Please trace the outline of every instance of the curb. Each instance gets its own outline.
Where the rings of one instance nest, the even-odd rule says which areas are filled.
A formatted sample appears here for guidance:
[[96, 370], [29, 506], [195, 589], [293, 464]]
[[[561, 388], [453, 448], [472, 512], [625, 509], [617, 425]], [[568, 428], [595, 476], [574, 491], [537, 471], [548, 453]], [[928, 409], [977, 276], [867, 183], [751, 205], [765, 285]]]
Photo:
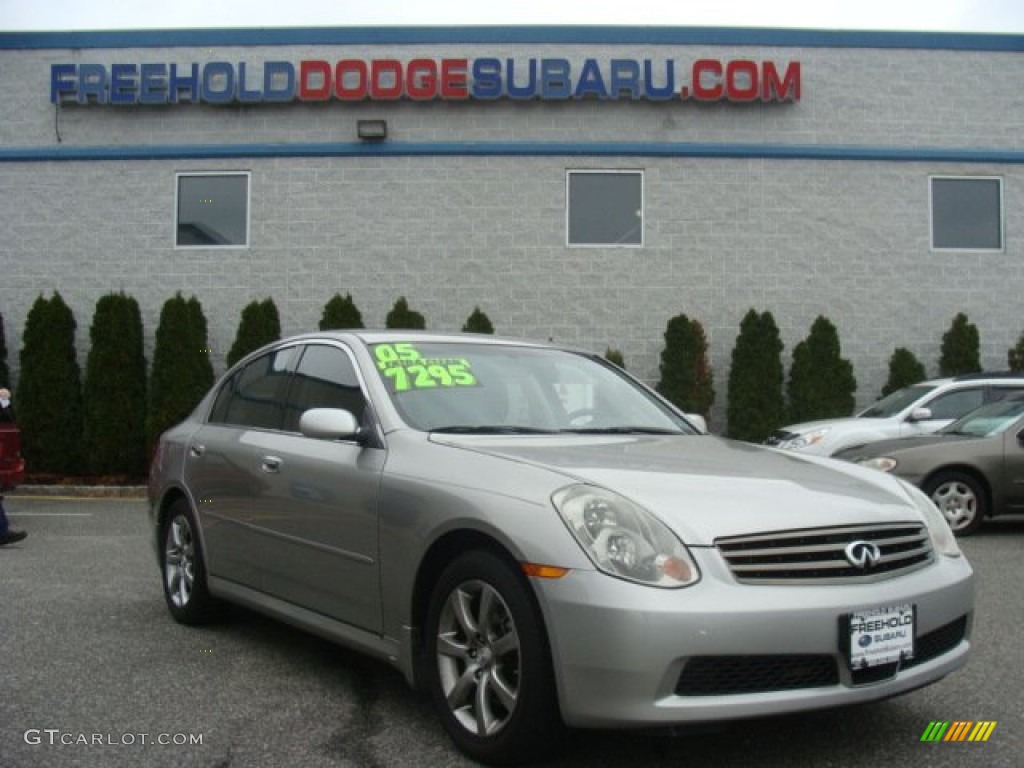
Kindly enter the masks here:
[[40, 498], [63, 497], [134, 499], [142, 500], [146, 498], [147, 492], [147, 486], [97, 486], [75, 485], [23, 485], [5, 495], [9, 498]]

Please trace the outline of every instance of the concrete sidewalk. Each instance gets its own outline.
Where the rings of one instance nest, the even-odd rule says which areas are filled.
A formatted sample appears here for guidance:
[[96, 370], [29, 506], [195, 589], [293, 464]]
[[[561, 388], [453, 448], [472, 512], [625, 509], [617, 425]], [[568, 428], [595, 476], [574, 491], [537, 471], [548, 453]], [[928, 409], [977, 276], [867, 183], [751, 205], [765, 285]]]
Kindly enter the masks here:
[[4, 494], [6, 498], [14, 499], [21, 498], [52, 497], [58, 496], [84, 498], [112, 498], [145, 499], [147, 487], [143, 485], [133, 486], [102, 486], [80, 485], [21, 485], [14, 490]]

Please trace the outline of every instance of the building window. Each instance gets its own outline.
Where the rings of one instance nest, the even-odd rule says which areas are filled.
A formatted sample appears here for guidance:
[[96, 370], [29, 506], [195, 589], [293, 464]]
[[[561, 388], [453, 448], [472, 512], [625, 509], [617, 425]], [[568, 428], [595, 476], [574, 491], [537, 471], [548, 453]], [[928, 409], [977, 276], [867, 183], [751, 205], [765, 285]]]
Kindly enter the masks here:
[[567, 172], [567, 242], [569, 246], [611, 247], [616, 246], [643, 246], [643, 173], [639, 171], [587, 171]]
[[963, 250], [1002, 251], [1003, 245], [1002, 179], [990, 177], [960, 177], [931, 177], [930, 182], [931, 240], [933, 250]]
[[194, 247], [244, 247], [248, 246], [249, 222], [249, 172], [233, 173], [177, 173], [176, 204], [176, 225], [175, 246], [183, 248]]

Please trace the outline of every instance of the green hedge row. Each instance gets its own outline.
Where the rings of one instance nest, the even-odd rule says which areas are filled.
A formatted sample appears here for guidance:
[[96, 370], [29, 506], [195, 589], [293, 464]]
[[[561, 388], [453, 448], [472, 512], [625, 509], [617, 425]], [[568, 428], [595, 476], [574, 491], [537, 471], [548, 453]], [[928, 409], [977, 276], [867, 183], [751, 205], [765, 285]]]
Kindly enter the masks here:
[[[161, 433], [187, 416], [213, 383], [206, 319], [197, 297], [185, 298], [180, 292], [163, 304], [148, 379], [141, 315], [137, 301], [121, 292], [107, 295], [98, 300], [90, 329], [90, 348], [83, 377], [75, 357], [75, 318], [59, 293], [37, 299], [27, 315], [20, 355], [20, 378], [14, 404], [23, 430], [23, 449], [32, 474], [95, 475], [137, 479], [143, 477], [152, 447]], [[837, 329], [826, 317], [817, 317], [807, 337], [795, 346], [787, 378], [782, 361], [783, 344], [772, 313], [750, 310], [742, 320], [732, 353], [728, 382], [727, 435], [758, 443], [786, 423], [851, 414], [857, 385], [850, 362], [842, 357]], [[707, 417], [715, 398], [706, 334], [700, 322], [681, 313], [667, 321], [657, 390], [683, 409]], [[244, 307], [235, 339], [226, 357], [228, 365], [281, 336], [280, 316], [272, 299], [267, 298]], [[939, 373], [949, 375], [981, 370], [978, 329], [961, 312], [942, 339]], [[897, 347], [889, 361], [889, 378], [882, 394], [925, 379], [925, 368], [908, 349]], [[362, 317], [350, 295], [335, 295], [326, 303], [319, 325], [321, 330], [363, 327]], [[400, 297], [386, 317], [387, 328], [425, 329], [425, 318]], [[477, 306], [462, 327], [463, 332], [494, 333], [494, 326]], [[9, 385], [6, 342], [0, 315], [0, 386]], [[1024, 334], [1007, 355], [1011, 370], [1024, 370]], [[625, 368], [622, 351], [608, 348], [605, 357]]]

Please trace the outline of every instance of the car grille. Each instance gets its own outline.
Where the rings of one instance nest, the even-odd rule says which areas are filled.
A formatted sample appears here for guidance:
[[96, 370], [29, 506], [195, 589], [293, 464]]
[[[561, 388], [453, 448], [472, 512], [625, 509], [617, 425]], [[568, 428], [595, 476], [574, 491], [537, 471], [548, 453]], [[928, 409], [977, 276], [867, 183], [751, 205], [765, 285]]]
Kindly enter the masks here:
[[[675, 693], [680, 696], [708, 696], [750, 694], [833, 686], [840, 683], [840, 662], [838, 656], [826, 654], [795, 654], [791, 655], [767, 655], [694, 657], [687, 662], [677, 681]], [[850, 672], [849, 684], [856, 686], [879, 682], [895, 676], [900, 668], [908, 669], [936, 658], [954, 649], [967, 637], [967, 617], [963, 616], [915, 639], [915, 656], [900, 665], [894, 663]]]
[[[715, 543], [737, 581], [750, 584], [855, 582], [878, 580], [909, 572], [929, 564], [934, 558], [927, 530], [923, 525], [909, 523], [878, 526], [855, 526], [836, 528], [811, 529], [718, 539]], [[868, 542], [877, 547], [881, 555], [880, 559], [866, 567], [857, 566], [847, 559], [845, 549], [854, 542]]]
[[839, 681], [836, 658], [829, 655], [778, 655], [774, 656], [727, 656], [694, 658], [687, 663], [677, 683], [676, 694], [683, 696], [698, 696], [744, 694], [801, 689], [836, 685]]

